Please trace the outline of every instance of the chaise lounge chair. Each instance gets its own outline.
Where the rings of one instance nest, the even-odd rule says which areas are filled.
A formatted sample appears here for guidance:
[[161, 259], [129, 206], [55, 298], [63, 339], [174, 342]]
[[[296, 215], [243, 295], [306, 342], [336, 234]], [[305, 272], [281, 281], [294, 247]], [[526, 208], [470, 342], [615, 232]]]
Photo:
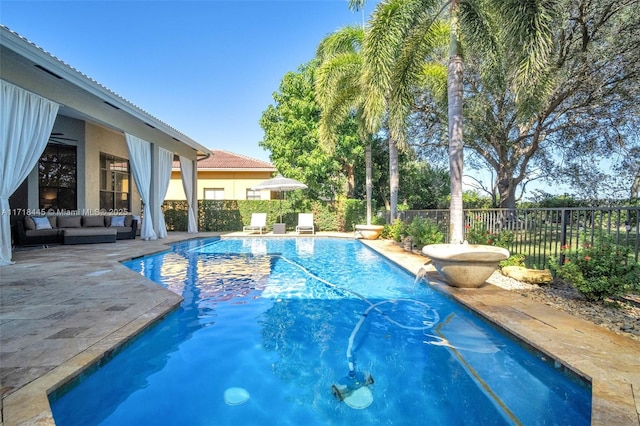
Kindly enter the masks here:
[[252, 213], [250, 225], [243, 226], [243, 232], [250, 232], [259, 231], [260, 235], [262, 235], [263, 229], [266, 231], [266, 223], [267, 213]]
[[305, 232], [310, 232], [315, 235], [315, 229], [313, 221], [313, 213], [299, 213], [298, 218], [298, 224], [295, 229], [298, 233]]

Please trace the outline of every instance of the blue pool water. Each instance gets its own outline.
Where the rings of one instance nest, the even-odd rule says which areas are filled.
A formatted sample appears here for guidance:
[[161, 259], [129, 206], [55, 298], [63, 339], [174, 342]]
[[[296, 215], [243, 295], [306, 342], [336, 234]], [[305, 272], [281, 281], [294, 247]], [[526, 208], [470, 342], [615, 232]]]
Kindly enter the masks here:
[[[126, 266], [185, 297], [180, 308], [119, 351], [113, 358], [64, 391], [51, 396], [54, 418], [58, 426], [77, 425], [411, 425], [590, 424], [591, 387], [516, 342], [424, 283], [414, 284], [415, 277], [370, 250], [359, 241], [317, 238], [278, 239], [240, 238], [195, 240], [176, 245], [168, 252], [126, 262]], [[369, 372], [376, 382], [364, 387], [373, 399], [367, 407], [339, 400], [332, 393], [332, 387], [349, 374], [346, 350], [350, 349], [357, 372]], [[233, 388], [241, 388], [240, 400], [224, 399]]]

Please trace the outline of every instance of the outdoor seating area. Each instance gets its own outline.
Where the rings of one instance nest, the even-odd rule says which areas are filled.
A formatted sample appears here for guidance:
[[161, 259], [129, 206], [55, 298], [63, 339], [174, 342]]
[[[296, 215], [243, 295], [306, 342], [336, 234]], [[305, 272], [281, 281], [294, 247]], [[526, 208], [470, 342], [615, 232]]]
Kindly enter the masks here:
[[[243, 226], [242, 232], [249, 233], [253, 233], [257, 232], [262, 235], [268, 232], [267, 219], [267, 213], [252, 213], [250, 224]], [[298, 213], [298, 222], [295, 228], [295, 232], [299, 234], [305, 232], [315, 235], [314, 217], [313, 213]], [[282, 222], [282, 218], [280, 217], [281, 222], [273, 224], [272, 233], [280, 235], [286, 234], [286, 224]]]
[[62, 215], [32, 216], [26, 215], [15, 220], [13, 240], [16, 246], [22, 246], [56, 244], [80, 244], [116, 242], [116, 240], [135, 239], [138, 227], [138, 220], [132, 215], [113, 216], [105, 215]]

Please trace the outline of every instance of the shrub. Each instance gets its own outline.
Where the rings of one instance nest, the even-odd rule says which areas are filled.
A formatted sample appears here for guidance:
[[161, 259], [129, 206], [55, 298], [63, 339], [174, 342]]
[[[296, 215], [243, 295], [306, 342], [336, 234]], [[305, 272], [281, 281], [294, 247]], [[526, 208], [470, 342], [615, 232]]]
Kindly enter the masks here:
[[481, 221], [476, 221], [472, 226], [468, 225], [465, 226], [466, 232], [466, 239], [469, 244], [473, 244], [492, 245], [507, 248], [509, 244], [513, 242], [514, 238], [514, 234], [510, 231], [506, 230], [495, 232], [487, 231], [485, 224]]
[[394, 222], [390, 225], [386, 225], [381, 235], [385, 238], [390, 238], [397, 242], [401, 242], [402, 238], [407, 235], [406, 233], [407, 229], [407, 225], [400, 219], [396, 218]]
[[377, 216], [373, 216], [371, 221], [372, 225], [384, 225], [386, 224], [386, 220], [383, 217], [379, 216], [375, 215]]
[[515, 266], [526, 267], [525, 260], [525, 255], [523, 254], [514, 254], [507, 258], [507, 259], [500, 262], [499, 263], [499, 267], [502, 268], [508, 266]]
[[613, 243], [610, 237], [601, 237], [595, 244], [585, 243], [573, 251], [570, 246], [562, 247], [561, 253], [564, 257], [563, 265], [558, 265], [557, 259], [552, 263], [551, 268], [558, 277], [572, 285], [589, 300], [593, 301], [624, 294], [630, 291], [637, 290], [640, 282], [640, 265], [633, 260], [631, 248]]
[[420, 249], [426, 245], [441, 243], [444, 239], [444, 235], [438, 225], [430, 219], [416, 216], [407, 227], [406, 234], [412, 237], [414, 245]]

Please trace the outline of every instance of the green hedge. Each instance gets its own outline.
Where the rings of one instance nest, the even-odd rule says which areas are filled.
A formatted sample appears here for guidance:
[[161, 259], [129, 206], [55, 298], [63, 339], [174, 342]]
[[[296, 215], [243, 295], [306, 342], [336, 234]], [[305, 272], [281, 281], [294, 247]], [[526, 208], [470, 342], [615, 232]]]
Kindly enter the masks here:
[[[328, 202], [301, 200], [199, 200], [197, 214], [199, 230], [205, 232], [228, 232], [242, 230], [242, 226], [250, 224], [251, 214], [255, 212], [267, 212], [267, 227], [272, 229], [273, 223], [280, 223], [280, 213], [287, 230], [294, 230], [297, 223], [297, 214], [303, 212], [313, 212], [316, 230], [349, 232], [353, 231], [355, 224], [365, 223], [366, 211], [365, 202], [360, 200], [340, 200]], [[188, 222], [187, 213], [188, 206], [186, 201], [180, 201], [166, 200], [162, 206], [168, 231], [187, 231]]]

